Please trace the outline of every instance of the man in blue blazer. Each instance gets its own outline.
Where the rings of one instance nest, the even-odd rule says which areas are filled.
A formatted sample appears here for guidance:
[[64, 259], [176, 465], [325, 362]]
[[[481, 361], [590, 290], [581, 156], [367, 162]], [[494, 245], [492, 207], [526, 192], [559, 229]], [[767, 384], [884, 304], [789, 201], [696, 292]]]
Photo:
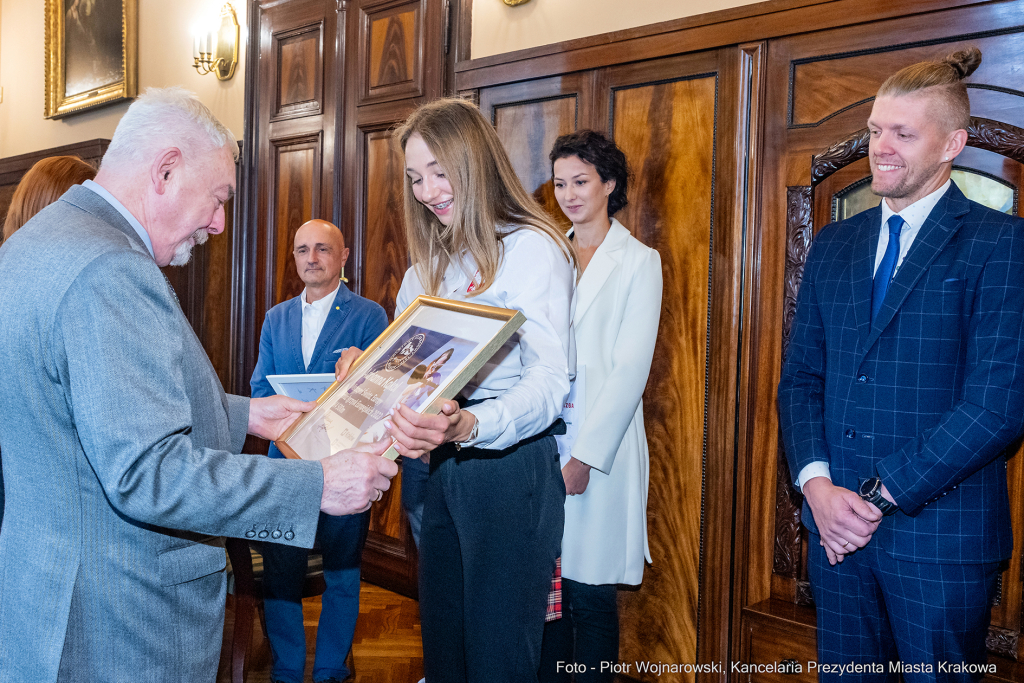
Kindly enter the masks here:
[[872, 190], [885, 198], [879, 207], [823, 229], [815, 241], [804, 272], [790, 346], [779, 390], [781, 429], [790, 468], [805, 497], [803, 518], [810, 531], [809, 573], [818, 615], [819, 663], [881, 665], [861, 672], [858, 680], [960, 680], [976, 679], [961, 664], [984, 664], [987, 626], [1001, 562], [1010, 557], [1012, 540], [1005, 463], [1024, 427], [1024, 222], [967, 200], [950, 179], [951, 165], [968, 140], [969, 104], [962, 80], [980, 64], [981, 53], [972, 47], [938, 62], [912, 65], [892, 76], [880, 89], [869, 119]]
[[[329, 222], [315, 219], [302, 224], [295, 235], [293, 253], [298, 273], [306, 287], [300, 295], [268, 310], [261, 334], [259, 356], [251, 382], [253, 398], [275, 395], [266, 376], [278, 374], [332, 373], [342, 351], [349, 347], [367, 348], [389, 324], [382, 306], [351, 293], [339, 280], [349, 254], [340, 230]], [[323, 595], [313, 674], [313, 681], [342, 681], [350, 674], [344, 660], [351, 646], [359, 609], [360, 559], [369, 524], [369, 512], [340, 518], [321, 514], [317, 534], [327, 588]], [[259, 548], [264, 558], [265, 619], [272, 652], [272, 680], [287, 683], [302, 683], [307, 659], [301, 600], [302, 587], [308, 563], [306, 549], [264, 542]], [[272, 459], [284, 457], [272, 443], [269, 454]]]

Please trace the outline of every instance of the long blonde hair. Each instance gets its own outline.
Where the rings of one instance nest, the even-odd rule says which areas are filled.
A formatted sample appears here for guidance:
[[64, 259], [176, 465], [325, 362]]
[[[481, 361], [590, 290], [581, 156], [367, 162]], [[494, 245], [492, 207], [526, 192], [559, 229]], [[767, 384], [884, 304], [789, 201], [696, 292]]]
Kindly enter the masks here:
[[454, 258], [466, 251], [472, 256], [479, 271], [480, 282], [471, 296], [484, 292], [494, 281], [502, 261], [502, 236], [525, 227], [546, 235], [559, 246], [567, 260], [572, 264], [575, 258], [571, 245], [565, 235], [522, 186], [494, 129], [474, 105], [464, 100], [452, 98], [436, 100], [417, 109], [397, 131], [403, 153], [411, 134], [419, 134], [445, 173], [453, 192], [453, 222], [445, 227], [430, 210], [415, 198], [410, 178], [406, 174], [404, 196], [406, 235], [412, 262], [427, 294], [438, 295], [445, 271]]

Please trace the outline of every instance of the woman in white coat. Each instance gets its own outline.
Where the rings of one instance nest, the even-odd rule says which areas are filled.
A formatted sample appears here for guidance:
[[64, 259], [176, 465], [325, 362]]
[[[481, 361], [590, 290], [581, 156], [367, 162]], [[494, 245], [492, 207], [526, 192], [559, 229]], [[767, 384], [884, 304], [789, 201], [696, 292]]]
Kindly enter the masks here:
[[646, 521], [649, 464], [641, 398], [650, 371], [661, 310], [662, 276], [659, 253], [638, 241], [612, 216], [625, 206], [629, 172], [623, 152], [602, 134], [586, 130], [559, 137], [551, 152], [556, 200], [574, 225], [570, 234], [578, 255], [579, 277], [572, 304], [577, 356], [577, 390], [584, 389], [582, 422], [562, 471], [567, 493], [561, 562], [563, 618], [546, 624], [540, 681], [570, 681], [565, 663], [584, 664], [574, 681], [613, 681], [613, 674], [601, 662], [618, 662], [617, 584], [639, 585], [645, 561], [650, 561]]

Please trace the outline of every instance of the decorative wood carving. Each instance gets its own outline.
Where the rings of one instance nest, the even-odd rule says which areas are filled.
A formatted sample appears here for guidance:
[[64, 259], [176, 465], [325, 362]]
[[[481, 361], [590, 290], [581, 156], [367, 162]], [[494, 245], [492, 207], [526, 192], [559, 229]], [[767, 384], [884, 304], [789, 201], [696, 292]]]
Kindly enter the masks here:
[[833, 144], [824, 152], [813, 157], [811, 168], [811, 178], [812, 186], [816, 185], [836, 171], [857, 160], [866, 157], [868, 152], [869, 134], [867, 128], [862, 128], [845, 139]]
[[971, 117], [971, 123], [968, 129], [968, 145], [996, 153], [1014, 160], [1020, 163], [1024, 163], [1024, 129], [1008, 124], [981, 117]]
[[799, 580], [796, 583], [797, 592], [796, 593], [796, 604], [803, 606], [813, 607], [814, 605], [813, 595], [809, 581]]
[[987, 650], [991, 653], [1015, 660], [1018, 659], [1018, 650], [1019, 632], [995, 626], [989, 626], [986, 641]]
[[[782, 341], [784, 358], [787, 351], [792, 326], [796, 311], [796, 299], [804, 267], [813, 236], [812, 223], [812, 188], [808, 186], [787, 187], [787, 229]], [[800, 562], [800, 547], [801, 543], [800, 524], [801, 498], [791, 484], [791, 477], [780, 436], [777, 459], [775, 541], [773, 573], [792, 578], [797, 578]]]

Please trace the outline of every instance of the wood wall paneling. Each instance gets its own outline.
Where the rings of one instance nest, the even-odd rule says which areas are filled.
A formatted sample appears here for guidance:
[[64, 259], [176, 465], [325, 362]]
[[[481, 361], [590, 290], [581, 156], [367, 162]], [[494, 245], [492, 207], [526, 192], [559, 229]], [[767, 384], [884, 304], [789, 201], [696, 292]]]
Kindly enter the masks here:
[[273, 285], [269, 292], [268, 308], [298, 295], [305, 288], [295, 269], [292, 249], [295, 232], [304, 222], [322, 214], [319, 204], [319, 197], [315, 190], [320, 187], [321, 161], [321, 141], [319, 135], [273, 143], [276, 156], [273, 179], [275, 191], [273, 207], [274, 222], [272, 233], [268, 236], [267, 251], [274, 256], [267, 259], [268, 279]]
[[418, 97], [424, 94], [423, 72], [423, 9], [426, 4], [420, 0], [380, 3], [361, 9], [360, 62], [365, 66], [361, 76], [363, 80], [359, 105], [378, 101]]
[[404, 230], [404, 209], [403, 190], [405, 181], [404, 160], [397, 142], [388, 130], [374, 130], [364, 134], [364, 149], [366, 173], [364, 206], [365, 210], [365, 255], [363, 273], [363, 291], [393, 316], [395, 301], [405, 273], [410, 265]]
[[[653, 561], [639, 590], [620, 594], [622, 639], [619, 656], [626, 661], [641, 660], [683, 662], [698, 662], [697, 649], [707, 434], [710, 273], [712, 254], [716, 114], [718, 109], [716, 74], [652, 83], [659, 76], [647, 71], [641, 80], [623, 84], [619, 78], [636, 79], [640, 73], [610, 76], [610, 125], [615, 140], [627, 155], [635, 174], [629, 205], [618, 217], [639, 239], [661, 252], [664, 281], [663, 306], [658, 343], [643, 406], [651, 456], [648, 504], [648, 528]], [[646, 674], [640, 680], [657, 680]]]
[[109, 143], [108, 139], [95, 139], [89, 141], [45, 149], [33, 152], [0, 159], [0, 230], [6, 217], [14, 191], [24, 175], [35, 163], [44, 158], [55, 156], [76, 156], [98, 168], [101, 159]]
[[502, 139], [513, 143], [507, 147], [512, 164], [525, 188], [564, 229], [568, 229], [571, 224], [559, 207], [554, 195], [551, 167], [548, 155], [556, 138], [561, 135], [577, 130], [577, 98], [571, 95], [561, 97], [530, 102], [523, 102], [496, 107], [493, 115], [495, 127]]
[[[924, 22], [934, 21], [927, 13], [958, 7], [985, 5], [981, 11], [988, 11], [996, 4], [988, 0], [913, 0], [909, 3], [893, 3], [887, 0], [771, 0], [765, 2], [619, 31], [461, 62], [456, 67], [456, 91], [467, 90], [640, 61], [789, 36], [797, 32], [811, 32], [896, 18], [904, 22], [916, 18]], [[1017, 10], [1008, 4], [996, 10], [1007, 18]], [[894, 33], [892, 43], [902, 42], [902, 38]]]
[[323, 24], [313, 24], [275, 35], [278, 59], [277, 109], [274, 119], [318, 113], [322, 110], [323, 71], [322, 66]]

